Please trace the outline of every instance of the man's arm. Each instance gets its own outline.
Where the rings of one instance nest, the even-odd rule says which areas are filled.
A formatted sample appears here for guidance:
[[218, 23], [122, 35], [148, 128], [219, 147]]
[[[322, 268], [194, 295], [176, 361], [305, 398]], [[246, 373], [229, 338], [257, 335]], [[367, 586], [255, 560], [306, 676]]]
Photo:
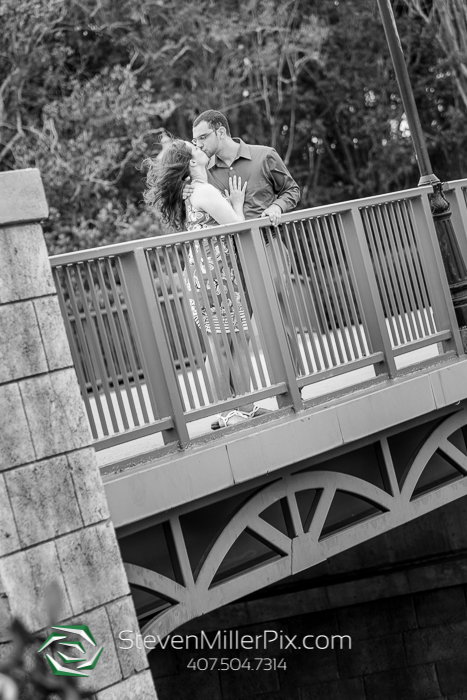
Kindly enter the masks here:
[[282, 212], [290, 211], [296, 207], [300, 199], [300, 189], [288, 170], [286, 166], [275, 149], [271, 149], [267, 156], [267, 165], [276, 198], [272, 204], [279, 206]]

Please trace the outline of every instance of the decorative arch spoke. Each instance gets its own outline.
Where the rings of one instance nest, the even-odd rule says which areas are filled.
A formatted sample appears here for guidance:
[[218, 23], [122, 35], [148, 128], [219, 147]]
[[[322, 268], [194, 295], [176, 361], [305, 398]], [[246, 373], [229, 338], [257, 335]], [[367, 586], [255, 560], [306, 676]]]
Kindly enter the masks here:
[[292, 537], [297, 537], [303, 534], [304, 530], [298, 506], [296, 495], [292, 490], [287, 491], [286, 502], [287, 507], [285, 516], [289, 534]]
[[336, 489], [332, 487], [327, 487], [329, 488], [320, 490], [317, 502], [316, 501], [316, 496], [312, 508], [313, 510], [308, 515], [304, 530], [310, 535], [313, 540], [318, 541], [320, 537], [323, 528], [336, 492]]
[[290, 554], [291, 548], [291, 539], [282, 533], [277, 529], [259, 517], [258, 517], [248, 524], [248, 530], [252, 531], [260, 539], [267, 545], [281, 554]]
[[447, 439], [442, 442], [438, 450], [438, 451], [446, 457], [449, 462], [459, 470], [462, 474], [467, 475], [467, 456]]
[[168, 578], [154, 571], [134, 564], [124, 563], [124, 565], [129, 584], [153, 592], [166, 599], [174, 601], [178, 603], [185, 600], [187, 592], [184, 587]]

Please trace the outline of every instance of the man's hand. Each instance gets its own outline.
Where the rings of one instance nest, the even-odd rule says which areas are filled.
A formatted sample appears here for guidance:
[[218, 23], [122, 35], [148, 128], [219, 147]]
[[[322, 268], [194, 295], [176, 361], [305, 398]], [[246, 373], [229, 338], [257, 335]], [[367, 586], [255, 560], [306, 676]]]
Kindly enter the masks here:
[[271, 224], [274, 226], [278, 226], [280, 222], [282, 211], [279, 205], [275, 204], [272, 204], [262, 212], [261, 217], [265, 217], [268, 216]]
[[185, 182], [185, 184], [182, 191], [182, 196], [184, 200], [191, 196], [194, 190], [194, 186], [191, 181], [191, 177], [188, 177]]

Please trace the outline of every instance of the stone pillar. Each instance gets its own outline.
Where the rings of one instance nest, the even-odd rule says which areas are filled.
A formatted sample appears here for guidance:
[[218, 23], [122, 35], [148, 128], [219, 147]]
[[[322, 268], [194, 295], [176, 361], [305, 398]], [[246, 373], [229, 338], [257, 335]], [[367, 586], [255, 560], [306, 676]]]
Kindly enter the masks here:
[[5, 656], [8, 640], [5, 630], [9, 615], [20, 618], [31, 632], [45, 631], [49, 624], [46, 596], [51, 584], [60, 591], [62, 602], [60, 624], [80, 624], [88, 626], [103, 652], [90, 676], [80, 682], [100, 700], [155, 699], [156, 695], [145, 652], [141, 649], [121, 650], [118, 635], [121, 630], [138, 630], [138, 624], [114, 529], [110, 520], [105, 496], [62, 320], [40, 223], [47, 215], [47, 207], [39, 172], [34, 170], [0, 173], [0, 612], [0, 645]]

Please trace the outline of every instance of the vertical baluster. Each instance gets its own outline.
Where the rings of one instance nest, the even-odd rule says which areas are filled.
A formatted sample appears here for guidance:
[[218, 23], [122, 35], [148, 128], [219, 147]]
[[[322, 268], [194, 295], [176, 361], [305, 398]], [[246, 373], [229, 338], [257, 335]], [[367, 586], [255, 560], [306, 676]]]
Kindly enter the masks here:
[[254, 316], [257, 324], [262, 346], [268, 349], [271, 365], [273, 382], [277, 383], [285, 381], [287, 386], [287, 393], [277, 397], [279, 407], [291, 405], [297, 410], [301, 410], [303, 406], [299, 392], [292, 360], [285, 331], [282, 322], [279, 305], [277, 300], [264, 246], [258, 224], [253, 223], [251, 230], [243, 232], [238, 239], [238, 250], [247, 288], [249, 292]]
[[[228, 290], [227, 295], [224, 294], [224, 290], [222, 288], [221, 293], [225, 299], [224, 304], [229, 298], [232, 302], [234, 316], [237, 320], [237, 326], [238, 330], [235, 334], [238, 338], [238, 345], [241, 349], [247, 365], [249, 374], [246, 379], [248, 385], [252, 384], [255, 391], [259, 388], [250, 354], [249, 342], [245, 333], [244, 324], [248, 327], [247, 319], [248, 315], [248, 307], [243, 305], [237, 300], [230, 273], [230, 268], [233, 272], [234, 269], [230, 252], [234, 253], [232, 246], [228, 247], [227, 241], [230, 241], [230, 236], [225, 236], [225, 245], [230, 258], [228, 260], [224, 249], [223, 240], [219, 240], [219, 251], [223, 268], [227, 273], [226, 285]], [[220, 268], [215, 260], [214, 265], [220, 275]], [[239, 280], [234, 278], [238, 288]]]
[[178, 440], [182, 448], [189, 443], [189, 436], [183, 410], [179, 386], [172, 360], [156, 294], [154, 278], [150, 271], [149, 264], [143, 248], [136, 248], [131, 253], [121, 256], [121, 269], [122, 281], [126, 290], [128, 311], [134, 321], [134, 329], [141, 351], [141, 358], [149, 396], [155, 412], [163, 417], [171, 416], [174, 424], [173, 429], [163, 431], [163, 438], [165, 443]]
[[[199, 239], [199, 246], [193, 245], [192, 250], [196, 275], [200, 283], [200, 291], [203, 298], [203, 302], [211, 332], [206, 339], [208, 343], [212, 341], [215, 356], [214, 360], [218, 364], [220, 369], [225, 363], [222, 358], [225, 358], [227, 365], [231, 382], [234, 386], [238, 386], [239, 382], [239, 377], [237, 368], [232, 353], [230, 343], [230, 334], [227, 333], [222, 319], [222, 310], [216, 294], [209, 297], [207, 293], [204, 281], [203, 265], [209, 286], [214, 289], [214, 280], [209, 268], [209, 264], [206, 263], [206, 255], [208, 255], [208, 245], [206, 239]], [[217, 319], [218, 330], [216, 332], [216, 326], [215, 319]], [[214, 364], [211, 369], [214, 374], [215, 369]], [[222, 394], [223, 399], [230, 398]], [[222, 381], [219, 376], [219, 382], [222, 386]], [[210, 309], [213, 304], [214, 312]], [[228, 394], [232, 395], [230, 389]]]
[[405, 316], [405, 310], [401, 295], [397, 277], [395, 271], [395, 265], [389, 239], [386, 232], [382, 215], [383, 205], [372, 207], [372, 211], [376, 224], [376, 230], [378, 234], [376, 237], [376, 244], [379, 249], [383, 266], [386, 270], [389, 287], [391, 293], [394, 301], [395, 312], [399, 324], [402, 330], [400, 345], [410, 342], [413, 338]]
[[87, 366], [94, 399], [96, 403], [96, 407], [99, 417], [103, 434], [108, 436], [110, 432], [107, 425], [107, 421], [101, 400], [99, 389], [97, 385], [95, 370], [91, 357], [85, 331], [83, 325], [81, 315], [79, 311], [73, 287], [73, 281], [70, 270], [73, 266], [66, 266], [64, 269], [67, 289], [75, 320], [77, 332], [81, 345], [85, 362]]
[[329, 293], [328, 282], [325, 272], [325, 263], [326, 251], [322, 249], [322, 241], [320, 241], [319, 228], [318, 220], [313, 219], [307, 221], [310, 235], [309, 236], [310, 247], [313, 252], [313, 256], [316, 261], [316, 272], [320, 285], [320, 292], [324, 307], [326, 311], [326, 317], [324, 329], [328, 347], [327, 352], [331, 359], [333, 366], [337, 366], [345, 361], [343, 354], [337, 339], [337, 327], [334, 316], [334, 311]]
[[[295, 247], [299, 265], [302, 272], [303, 285], [299, 282], [303, 307], [309, 331], [308, 336], [308, 340], [311, 347], [312, 355], [310, 358], [309, 375], [321, 370], [325, 367], [324, 360], [325, 353], [320, 324], [316, 308], [317, 303], [316, 298], [316, 292], [312, 288], [312, 274], [308, 269], [303, 253], [303, 249], [307, 246], [303, 226], [303, 221], [292, 222], [292, 237]], [[296, 230], [299, 224], [301, 228], [301, 234]]]
[[[198, 375], [195, 358], [193, 354], [190, 335], [178, 294], [178, 287], [172, 273], [171, 272], [170, 284], [172, 291], [173, 303], [181, 333], [181, 339], [187, 351], [189, 363], [191, 370], [191, 374], [196, 391], [198, 401], [198, 405], [203, 406], [205, 403], [203, 392]], [[174, 246], [171, 250], [171, 256], [169, 256], [169, 251], [166, 247], [163, 252], [167, 270], [171, 269], [172, 262], [178, 258], [178, 246]], [[183, 281], [179, 280], [180, 287], [183, 287]], [[194, 330], [190, 325], [191, 330]]]
[[[147, 407], [147, 401], [139, 377], [139, 366], [137, 354], [141, 358], [143, 353], [134, 324], [132, 316], [128, 311], [129, 307], [126, 306], [127, 314], [120, 299], [120, 290], [125, 300], [125, 305], [128, 304], [129, 295], [125, 283], [121, 258], [116, 256], [115, 258], [103, 260], [102, 262], [109, 278], [110, 286], [114, 299], [115, 308], [128, 358], [139, 401], [142, 408], [144, 420], [148, 423], [155, 418], [161, 418], [158, 412], [156, 402], [151, 400], [149, 395], [149, 407]], [[143, 377], [145, 381], [144, 372], [144, 364], [143, 367]], [[116, 273], [118, 277], [118, 284], [115, 275]]]
[[[237, 258], [238, 242], [239, 234], [234, 234], [233, 236], [229, 236], [227, 240], [227, 244], [238, 288], [239, 288], [241, 303], [245, 311], [245, 315], [250, 341], [250, 345], [258, 370], [261, 386], [266, 387], [268, 382], [264, 373], [260, 349], [258, 345], [255, 329], [255, 325], [250, 313], [250, 304], [248, 292], [244, 287], [242, 280], [243, 276], [238, 264]], [[263, 348], [266, 366], [268, 373], [271, 373], [267, 352], [267, 348]]]
[[[94, 417], [86, 386], [87, 383], [84, 374], [83, 365], [86, 361], [84, 355], [82, 359], [77, 341], [74, 335], [69, 314], [67, 309], [63, 288], [60, 277], [60, 267], [56, 267], [52, 269], [59, 302], [74, 365], [81, 391], [91, 429], [92, 435], [95, 440], [99, 437], [98, 431]], [[77, 336], [80, 337], [80, 335], [77, 328]], [[82, 349], [83, 356], [85, 351]]]
[[332, 318], [331, 323], [333, 330], [334, 341], [339, 357], [341, 363], [347, 362], [350, 358], [350, 350], [347, 340], [343, 331], [345, 324], [343, 319], [342, 310], [336, 292], [336, 285], [331, 264], [332, 259], [328, 244], [325, 235], [327, 216], [316, 218], [316, 229], [318, 245], [322, 254], [323, 274], [326, 281], [326, 288], [330, 307], [332, 311]]
[[[184, 244], [175, 247], [174, 260], [176, 269], [180, 282], [180, 287], [183, 301], [180, 305], [180, 316], [183, 320], [184, 325], [189, 336], [188, 342], [194, 353], [193, 362], [193, 371], [197, 373], [199, 368], [201, 372], [209, 403], [213, 403], [214, 401], [212, 390], [207, 374], [197, 326], [193, 317], [190, 304], [190, 300], [184, 280], [184, 274], [181, 266], [179, 254], [183, 256]], [[185, 321], [184, 309], [186, 309], [188, 317], [186, 324]], [[202, 405], [206, 404], [201, 390]]]
[[[167, 275], [170, 275], [171, 263], [168, 254], [167, 247], [157, 247], [153, 252], [152, 258], [155, 265], [157, 275], [163, 298], [167, 316], [168, 327], [165, 332], [173, 338], [177, 355], [179, 359], [181, 376], [182, 375], [189, 406], [185, 407], [186, 411], [189, 408], [193, 409], [197, 408], [184, 360], [184, 356], [178, 332], [177, 326], [173, 312], [164, 272], [161, 265], [160, 255], [163, 257]], [[173, 285], [171, 279], [171, 287], [173, 295]], [[175, 369], [175, 356], [173, 359]], [[155, 293], [157, 293], [156, 287], [154, 286]]]
[[[221, 242], [219, 238], [210, 237], [204, 241], [205, 251], [207, 250], [214, 270], [211, 273], [210, 265], [206, 264], [206, 273], [210, 287], [214, 289], [217, 281], [221, 299], [220, 303], [217, 294], [213, 294], [212, 297], [220, 327], [227, 340], [224, 339], [225, 349], [229, 348], [228, 354], [231, 361], [232, 368], [231, 372], [235, 395], [241, 395], [245, 393], [245, 387], [249, 386], [249, 380], [242, 362], [237, 360], [241, 354], [240, 346], [229, 309], [229, 305], [216, 255], [215, 244], [221, 246]], [[225, 317], [229, 331], [225, 330], [224, 318], [222, 314], [223, 308], [226, 312]]]
[[[339, 244], [339, 238], [335, 236], [335, 229], [332, 225], [333, 216], [330, 215], [323, 218], [322, 223], [322, 229], [323, 235], [328, 251], [328, 257], [330, 264], [331, 273], [334, 272], [335, 282], [331, 285], [334, 291], [335, 303], [338, 310], [343, 343], [348, 359], [358, 358], [358, 351], [351, 331], [352, 325], [348, 310], [344, 292], [342, 278], [346, 273], [345, 269], [340, 268], [337, 260], [335, 249]], [[352, 347], [349, 346], [348, 338], [349, 339]], [[348, 333], [345, 332], [347, 327]]]
[[327, 220], [327, 216], [317, 218], [316, 227], [320, 249], [322, 250], [322, 256], [324, 273], [327, 281], [327, 286], [331, 307], [333, 309], [334, 331], [335, 344], [341, 361], [345, 363], [351, 359], [351, 351], [344, 331], [345, 325], [341, 305], [336, 290], [337, 285], [334, 277], [332, 265], [332, 245], [325, 235]]
[[[120, 426], [114, 408], [110, 385], [108, 379], [108, 372], [105, 364], [98, 333], [97, 326], [91, 313], [89, 300], [84, 287], [81, 271], [84, 273], [84, 263], [79, 263], [76, 267], [75, 273], [78, 286], [83, 303], [83, 309], [87, 324], [88, 334], [87, 338], [92, 359], [97, 370], [100, 376], [101, 384], [106, 400], [107, 407], [111, 420], [114, 432], [119, 432]], [[96, 317], [96, 311], [94, 307], [94, 317]]]
[[422, 338], [430, 334], [423, 311], [423, 305], [420, 293], [419, 284], [412, 257], [412, 249], [408, 242], [405, 230], [401, 200], [393, 203], [388, 213], [392, 215], [392, 221], [394, 234], [398, 241], [398, 246], [401, 251], [401, 259], [404, 277], [416, 326], [419, 337]]
[[392, 221], [389, 213], [392, 207], [392, 203], [379, 206], [379, 211], [387, 243], [395, 287], [399, 292], [401, 315], [407, 331], [407, 337], [411, 340], [416, 340], [418, 336], [416, 325], [411, 313], [412, 308], [409, 300], [402, 266], [403, 250], [398, 246]]
[[364, 322], [369, 341], [370, 352], [384, 352], [384, 361], [374, 366], [376, 374], [386, 373], [391, 377], [395, 376], [397, 372], [391, 341], [386, 323], [373, 264], [370, 254], [364, 226], [358, 210], [351, 209], [341, 214], [343, 229], [349, 252], [349, 265], [353, 270], [352, 275], [356, 282], [356, 291], [359, 301], [359, 308], [363, 309]]
[[337, 256], [339, 261], [340, 268], [343, 272], [342, 276], [343, 284], [345, 291], [344, 296], [347, 298], [350, 312], [351, 323], [358, 342], [357, 356], [363, 356], [367, 354], [366, 347], [366, 340], [360, 326], [360, 321], [364, 317], [362, 309], [357, 307], [357, 298], [355, 294], [356, 285], [355, 280], [352, 276], [352, 269], [349, 263], [349, 258], [346, 240], [342, 233], [342, 221], [339, 215], [329, 217], [331, 226], [335, 236]]
[[[281, 310], [288, 309], [287, 313], [284, 317], [286, 332], [295, 366], [296, 374], [305, 373], [305, 369], [297, 337], [297, 325], [300, 329], [300, 314], [290, 275], [290, 269], [291, 257], [293, 257], [293, 251], [288, 251], [282, 240], [281, 234], [279, 232], [277, 237], [273, 237], [271, 248], [280, 262], [281, 280], [284, 292], [281, 302], [282, 305]], [[282, 225], [279, 230], [283, 232], [285, 225]]]
[[373, 207], [367, 207], [361, 211], [363, 222], [366, 226], [367, 240], [371, 251], [374, 268], [379, 284], [379, 288], [391, 334], [394, 347], [398, 346], [404, 342], [404, 336], [402, 327], [400, 323], [398, 311], [387, 269], [385, 256], [379, 244], [380, 237], [377, 223], [374, 214]]
[[[126, 348], [132, 374], [143, 416], [144, 423], [149, 423], [151, 419], [146, 408], [146, 400], [143, 394], [139, 378], [137, 362], [133, 352], [132, 337], [129, 333], [126, 320], [120, 299], [120, 293], [125, 293], [124, 287], [116, 282], [112, 267], [112, 260], [108, 258], [98, 262], [98, 273], [102, 289], [106, 289], [105, 281], [102, 269], [102, 265], [107, 273], [111, 291], [114, 299], [114, 305], [120, 325], [123, 341]], [[132, 394], [132, 388], [126, 370], [126, 364], [112, 307], [109, 300], [107, 293], [104, 293], [104, 298], [112, 336], [115, 340], [115, 347], [117, 354], [117, 358], [122, 369], [122, 375], [124, 384], [130, 404], [131, 410], [135, 410]], [[118, 271], [121, 259], [117, 258], [115, 262]]]
[[431, 310], [431, 303], [424, 272], [421, 265], [419, 250], [416, 241], [411, 218], [412, 214], [412, 210], [408, 207], [408, 203], [405, 199], [400, 205], [400, 209], [404, 225], [403, 228], [409, 249], [412, 253], [411, 258], [415, 269], [414, 274], [414, 279], [418, 283], [417, 287], [420, 291], [422, 307], [425, 309], [425, 318], [429, 327], [429, 333], [436, 333], [436, 329]]
[[[323, 304], [321, 291], [316, 272], [318, 261], [314, 261], [311, 256], [311, 252], [306, 229], [302, 219], [299, 223], [301, 231], [306, 260], [309, 271], [309, 280], [306, 280], [310, 288], [310, 295], [314, 302], [314, 307], [316, 311], [318, 324], [317, 333], [318, 342], [321, 352], [321, 356], [317, 352], [317, 363], [319, 359], [318, 369], [329, 368], [331, 364], [327, 349], [323, 339], [323, 332], [326, 336], [327, 325], [326, 312]], [[312, 234], [311, 226], [307, 227]]]
[[[106, 360], [105, 364], [107, 368], [111, 378], [115, 395], [124, 429], [129, 429], [129, 424], [121, 394], [119, 384], [108, 337], [94, 285], [93, 274], [91, 264], [88, 260], [83, 266], [83, 271], [90, 293], [95, 312], [97, 326], [101, 339], [101, 345], [103, 356]], [[138, 417], [130, 395], [128, 398], [129, 402], [133, 409], [132, 414], [135, 425], [139, 425]], [[101, 287], [102, 297], [106, 297], [106, 289]], [[113, 337], [115, 347], [118, 343], [118, 337]]]
[[[219, 376], [216, 370], [216, 364], [214, 355], [220, 356], [220, 351], [216, 336], [217, 334], [208, 334], [203, 321], [202, 306], [200, 301], [199, 294], [201, 295], [203, 307], [207, 309], [207, 312], [210, 323], [210, 328], [213, 329], [213, 321], [209, 303], [207, 300], [206, 291], [202, 284], [197, 292], [194, 278], [196, 273], [196, 262], [193, 254], [193, 265], [195, 269], [194, 273], [189, 259], [189, 251], [193, 252], [193, 247], [196, 242], [184, 243], [181, 247], [184, 263], [186, 276], [191, 289], [194, 306], [199, 323], [199, 330], [202, 337], [206, 352], [207, 361], [209, 365], [214, 386], [213, 387], [207, 376], [206, 368], [204, 368], [205, 375], [205, 380], [210, 391], [213, 395], [213, 401], [216, 402], [226, 398], [223, 394]], [[208, 335], [213, 336], [213, 343], [210, 342]], [[216, 352], [213, 354], [213, 345]]]
[[269, 252], [267, 256], [268, 262], [272, 264], [271, 272], [277, 297], [280, 299], [279, 306], [286, 333], [290, 348], [296, 367], [296, 374], [305, 374], [305, 369], [300, 354], [296, 336], [296, 327], [295, 318], [298, 315], [294, 301], [294, 296], [292, 291], [288, 266], [284, 253], [284, 246], [280, 238], [279, 233], [273, 233], [272, 227], [267, 226], [267, 238], [266, 240], [263, 229], [263, 240]]
[[[305, 330], [303, 320], [308, 324], [309, 331], [308, 335], [312, 348], [314, 343], [312, 324], [303, 292], [302, 285], [300, 282], [300, 273], [298, 267], [291, 236], [288, 224], [283, 224], [281, 228], [286, 241], [287, 247], [289, 253], [291, 265], [295, 280], [295, 289], [290, 285], [290, 296], [294, 299], [298, 321], [299, 334], [302, 342], [305, 357], [308, 368], [308, 373], [303, 365], [303, 361], [299, 360], [301, 365], [300, 369], [303, 374], [309, 374], [313, 373], [313, 361], [309, 351], [308, 340]], [[297, 295], [301, 300], [301, 307], [304, 311], [306, 319], [301, 319], [300, 306], [297, 299]], [[303, 277], [306, 273], [302, 267], [302, 271]], [[292, 228], [294, 231], [294, 224], [292, 223]]]

